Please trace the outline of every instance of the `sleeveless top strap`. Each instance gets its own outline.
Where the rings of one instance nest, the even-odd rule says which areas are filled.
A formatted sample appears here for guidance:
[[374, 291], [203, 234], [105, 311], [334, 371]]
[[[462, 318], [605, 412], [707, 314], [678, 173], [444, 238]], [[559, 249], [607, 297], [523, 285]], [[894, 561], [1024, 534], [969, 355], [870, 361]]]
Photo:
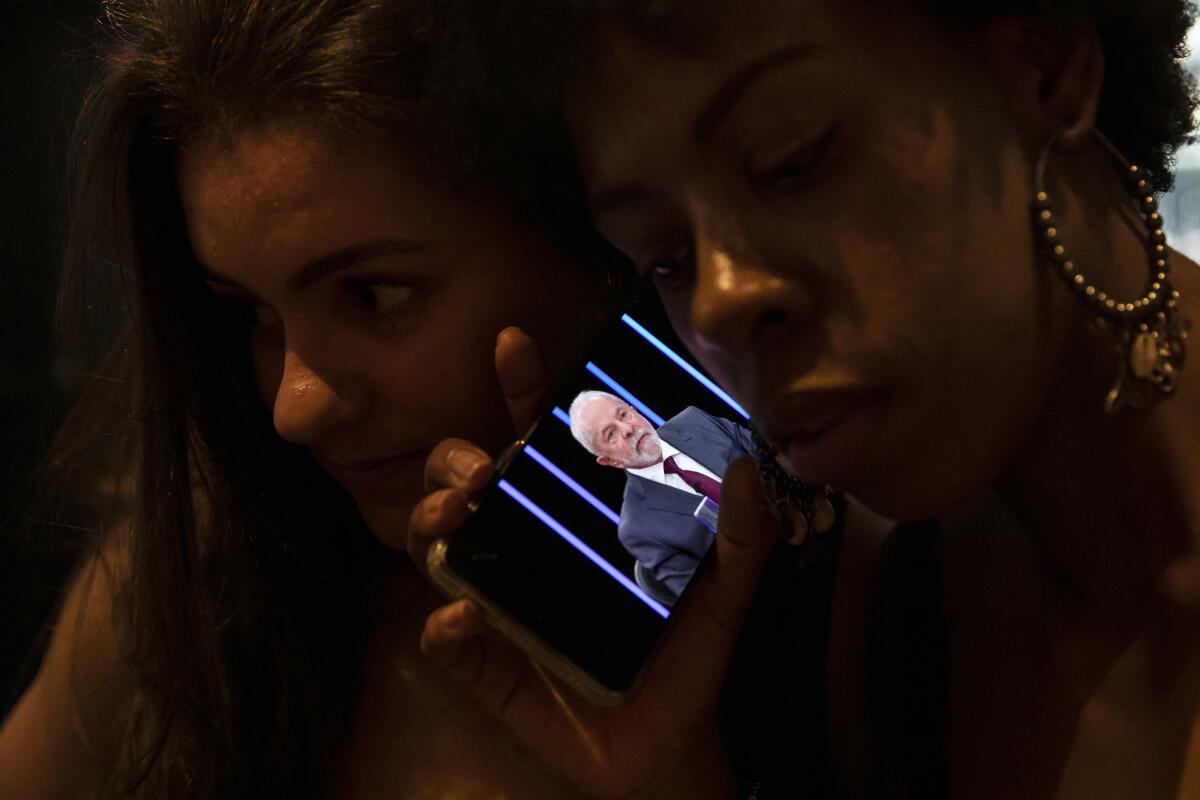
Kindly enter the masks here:
[[869, 621], [870, 636], [867, 643], [867, 671], [877, 770], [876, 796], [930, 800], [949, 797], [945, 748], [947, 700], [947, 635], [939, 597], [939, 569], [937, 559], [938, 523], [898, 525], [885, 545], [880, 560], [879, 578]]
[[741, 633], [722, 692], [718, 720], [727, 749], [745, 791], [759, 800], [800, 797], [817, 799], [826, 795], [827, 753], [826, 730], [826, 679], [829, 626], [845, 508], [840, 498], [836, 498], [837, 523], [831, 531], [819, 535], [824, 557], [813, 559], [811, 548], [779, 543], [772, 552], [760, 581], [756, 598]]

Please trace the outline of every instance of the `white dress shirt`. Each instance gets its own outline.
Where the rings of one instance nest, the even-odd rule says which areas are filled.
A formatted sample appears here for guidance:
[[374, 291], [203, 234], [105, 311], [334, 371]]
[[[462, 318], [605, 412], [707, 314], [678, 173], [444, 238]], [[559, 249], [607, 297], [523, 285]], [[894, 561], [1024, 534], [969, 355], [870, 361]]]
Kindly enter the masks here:
[[679, 474], [666, 474], [664, 465], [667, 458], [674, 457], [677, 467], [706, 475], [720, 483], [722, 477], [717, 475], [695, 460], [680, 451], [660, 438], [660, 445], [663, 459], [655, 464], [647, 467], [635, 469], [631, 468], [627, 470], [631, 474], [693, 494], [703, 498], [702, 494], [687, 484]]

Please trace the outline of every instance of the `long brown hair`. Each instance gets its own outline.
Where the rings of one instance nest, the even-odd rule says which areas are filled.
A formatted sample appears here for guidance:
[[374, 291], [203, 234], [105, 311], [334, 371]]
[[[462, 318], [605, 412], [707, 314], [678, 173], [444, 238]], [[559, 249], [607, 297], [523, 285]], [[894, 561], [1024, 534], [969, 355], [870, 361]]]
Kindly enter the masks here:
[[[320, 796], [328, 788], [354, 687], [360, 629], [356, 590], [381, 551], [347, 498], [319, 470], [306, 452], [279, 440], [254, 386], [244, 328], [220, 313], [194, 261], [175, 182], [179, 148], [199, 136], [225, 136], [269, 119], [301, 119], [351, 132], [400, 132], [430, 145], [465, 190], [496, 192], [504, 177], [461, 132], [496, 112], [449, 104], [442, 88], [459, 82], [446, 76], [463, 68], [454, 3], [429, 0], [113, 0], [105, 4], [107, 41], [102, 74], [85, 103], [78, 138], [81, 151], [64, 297], [95, 303], [94, 285], [115, 287], [128, 322], [111, 360], [128, 391], [122, 405], [123, 475], [133, 481], [128, 520], [103, 534], [121, 558], [115, 620], [134, 683], [120, 713], [113, 769], [101, 793], [112, 796]], [[538, 201], [562, 208], [542, 186]], [[517, 217], [532, 209], [512, 201]]]

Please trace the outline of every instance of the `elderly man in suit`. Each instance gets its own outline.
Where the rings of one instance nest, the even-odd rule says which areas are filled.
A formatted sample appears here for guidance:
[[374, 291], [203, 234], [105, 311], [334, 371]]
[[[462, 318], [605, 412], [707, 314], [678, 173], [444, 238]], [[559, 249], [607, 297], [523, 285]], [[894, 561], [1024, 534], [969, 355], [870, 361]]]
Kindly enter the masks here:
[[743, 454], [756, 454], [750, 431], [731, 421], [709, 415], [691, 406], [656, 429], [625, 400], [605, 392], [587, 391], [574, 398], [569, 411], [572, 434], [603, 465], [625, 470], [627, 479], [618, 531], [621, 544], [638, 561], [637, 578], [642, 587], [662, 602], [672, 606], [688, 582], [713, 539], [713, 532], [693, 515], [705, 498], [719, 505], [721, 480], [727, 466]]

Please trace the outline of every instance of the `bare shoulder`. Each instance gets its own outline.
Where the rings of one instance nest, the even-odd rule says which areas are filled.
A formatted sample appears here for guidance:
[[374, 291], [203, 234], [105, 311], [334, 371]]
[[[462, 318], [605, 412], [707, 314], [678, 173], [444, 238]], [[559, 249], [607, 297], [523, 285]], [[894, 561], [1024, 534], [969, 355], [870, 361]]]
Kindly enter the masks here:
[[71, 796], [88, 783], [101, 759], [100, 744], [112, 738], [107, 735], [129, 677], [121, 662], [115, 600], [128, 573], [128, 559], [114, 537], [84, 561], [67, 589], [45, 655], [34, 680], [0, 728], [0, 800]]

